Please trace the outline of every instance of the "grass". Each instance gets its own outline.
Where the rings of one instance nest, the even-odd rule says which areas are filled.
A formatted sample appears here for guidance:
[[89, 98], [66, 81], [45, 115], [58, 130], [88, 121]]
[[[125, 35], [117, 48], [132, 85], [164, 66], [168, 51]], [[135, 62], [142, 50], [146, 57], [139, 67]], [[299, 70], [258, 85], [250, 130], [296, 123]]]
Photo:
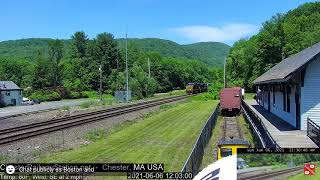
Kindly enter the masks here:
[[255, 147], [254, 138], [251, 132], [250, 126], [246, 121], [244, 118], [245, 117], [241, 114], [238, 118], [239, 125], [241, 129], [241, 130], [243, 133], [244, 138], [248, 141], [249, 141], [250, 144], [253, 149]]
[[64, 106], [60, 109], [63, 111], [69, 111], [70, 109], [70, 107], [68, 106]]
[[318, 167], [319, 163], [315, 163], [316, 165], [315, 175], [304, 175], [304, 173], [303, 172], [293, 176], [289, 177], [288, 180], [319, 180], [320, 178], [320, 169], [319, 165]]
[[92, 101], [86, 101], [88, 102], [84, 102], [80, 104], [80, 108], [84, 108], [82, 109], [87, 108], [88, 108], [94, 104], [94, 102]]
[[222, 116], [218, 116], [216, 124], [212, 131], [212, 135], [210, 140], [206, 148], [205, 148], [203, 157], [202, 164], [200, 168], [200, 169], [204, 169], [206, 167], [210, 164], [211, 164], [216, 161], [216, 153], [218, 153], [214, 150], [216, 150], [217, 144], [220, 138], [220, 134], [222, 133], [222, 129], [220, 128], [223, 122], [223, 120]]
[[257, 94], [253, 93], [245, 93], [245, 99], [254, 99], [254, 96]]
[[[212, 136], [206, 148], [205, 149], [201, 167], [200, 169], [202, 169], [206, 167], [216, 161], [217, 156], [216, 152], [217, 154], [216, 147], [217, 149], [217, 144], [221, 137], [220, 135], [222, 132], [221, 125], [222, 127], [223, 121], [223, 117], [219, 115], [215, 126], [213, 129]], [[252, 145], [254, 148], [254, 141], [253, 137], [251, 133], [249, 124], [247, 124], [243, 116], [241, 114], [238, 118], [240, 127], [243, 133], [245, 139], [249, 141]]]
[[180, 171], [189, 154], [202, 127], [210, 115], [212, 111], [218, 102], [216, 101], [191, 101], [193, 102], [182, 103], [172, 108], [168, 108], [164, 111], [156, 114], [141, 121], [138, 121], [122, 128], [118, 131], [116, 131], [101, 139], [86, 146], [83, 146], [78, 149], [55, 153], [49, 156], [41, 158], [39, 162], [66, 162], [71, 163], [92, 162], [143, 163], [165, 163], [165, 171]]

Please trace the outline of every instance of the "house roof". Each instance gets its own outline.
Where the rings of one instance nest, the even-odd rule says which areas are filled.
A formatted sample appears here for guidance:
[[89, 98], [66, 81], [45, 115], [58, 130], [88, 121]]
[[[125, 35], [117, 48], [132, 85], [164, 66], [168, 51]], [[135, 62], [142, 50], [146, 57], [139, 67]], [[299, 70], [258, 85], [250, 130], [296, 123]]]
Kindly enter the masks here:
[[279, 63], [263, 74], [255, 80], [252, 82], [255, 84], [260, 84], [274, 82], [284, 82], [288, 80], [291, 76], [293, 72], [294, 72], [304, 65], [313, 60], [319, 53], [320, 55], [320, 42], [312, 46], [303, 50], [298, 53], [291, 56], [283, 60]]
[[17, 86], [14, 82], [10, 81], [0, 81], [0, 90], [21, 90], [21, 88]]

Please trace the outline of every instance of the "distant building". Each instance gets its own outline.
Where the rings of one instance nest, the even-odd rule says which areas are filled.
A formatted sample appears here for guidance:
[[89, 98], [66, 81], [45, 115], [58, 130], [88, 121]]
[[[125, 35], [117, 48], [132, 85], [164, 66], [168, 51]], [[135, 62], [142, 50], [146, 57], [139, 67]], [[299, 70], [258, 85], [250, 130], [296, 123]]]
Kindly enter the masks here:
[[259, 92], [258, 101], [260, 105], [270, 112], [276, 115], [298, 129], [304, 130], [307, 129], [307, 120], [308, 118], [320, 126], [320, 43], [318, 43], [302, 51], [283, 60], [268, 71], [256, 79], [253, 83], [257, 85]]
[[22, 89], [17, 86], [14, 82], [10, 81], [0, 81], [0, 105], [4, 106], [13, 105], [20, 105], [23, 99], [22, 98]]

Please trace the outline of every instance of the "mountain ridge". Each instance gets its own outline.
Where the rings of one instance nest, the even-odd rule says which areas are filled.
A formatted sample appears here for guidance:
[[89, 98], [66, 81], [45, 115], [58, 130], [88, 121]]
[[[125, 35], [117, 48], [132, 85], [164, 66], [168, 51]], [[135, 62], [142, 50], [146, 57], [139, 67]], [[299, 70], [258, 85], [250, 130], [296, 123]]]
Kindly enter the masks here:
[[[211, 66], [223, 67], [222, 66], [225, 58], [229, 52], [230, 46], [226, 44], [218, 42], [200, 42], [188, 44], [179, 44], [173, 41], [164, 39], [156, 38], [128, 38], [128, 42], [133, 44], [139, 49], [143, 51], [154, 51], [159, 52], [162, 56], [179, 57], [198, 60], [203, 62]], [[48, 38], [24, 38], [26, 39], [8, 40], [4, 41], [0, 41], [0, 57], [14, 57], [32, 59], [36, 56], [38, 51], [44, 52], [46, 53], [47, 49], [47, 45], [49, 41], [54, 39]], [[66, 50], [71, 43], [71, 39], [61, 39], [64, 43]], [[125, 40], [124, 38], [115, 39], [119, 42], [119, 47], [123, 49]]]

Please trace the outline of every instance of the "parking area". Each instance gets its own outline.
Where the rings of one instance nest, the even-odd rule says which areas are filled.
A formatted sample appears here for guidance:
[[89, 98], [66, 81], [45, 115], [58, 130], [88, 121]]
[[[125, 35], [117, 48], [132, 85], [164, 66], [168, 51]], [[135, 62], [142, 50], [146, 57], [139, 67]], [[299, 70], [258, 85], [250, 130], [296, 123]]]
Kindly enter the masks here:
[[12, 106], [1, 108], [0, 109], [0, 117], [9, 116], [22, 113], [27, 113], [31, 112], [38, 111], [53, 109], [57, 109], [61, 108], [65, 106], [78, 106], [82, 103], [90, 101], [92, 101], [92, 99], [86, 98], [84, 99], [66, 100], [57, 101], [43, 102], [41, 104], [37, 104], [25, 106]]

